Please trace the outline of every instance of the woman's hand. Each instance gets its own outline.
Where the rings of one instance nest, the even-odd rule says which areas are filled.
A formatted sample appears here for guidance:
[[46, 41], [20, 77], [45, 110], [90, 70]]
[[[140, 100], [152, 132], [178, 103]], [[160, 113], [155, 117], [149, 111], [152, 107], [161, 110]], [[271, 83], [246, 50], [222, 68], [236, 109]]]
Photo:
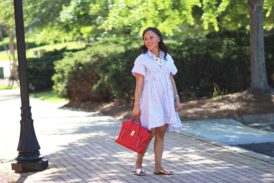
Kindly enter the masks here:
[[140, 105], [134, 105], [132, 113], [132, 117], [134, 118], [138, 118], [140, 115]]

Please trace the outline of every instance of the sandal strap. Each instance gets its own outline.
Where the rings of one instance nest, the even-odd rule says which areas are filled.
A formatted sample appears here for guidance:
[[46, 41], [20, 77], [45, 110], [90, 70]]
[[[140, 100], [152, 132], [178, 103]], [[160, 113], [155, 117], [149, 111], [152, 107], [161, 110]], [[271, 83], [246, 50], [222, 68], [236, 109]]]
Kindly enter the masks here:
[[173, 175], [173, 172], [163, 168], [158, 172], [154, 172], [154, 174], [159, 175]]
[[133, 171], [136, 175], [140, 175], [141, 173], [145, 173], [145, 171], [141, 168], [137, 168], [139, 169], [133, 169]]

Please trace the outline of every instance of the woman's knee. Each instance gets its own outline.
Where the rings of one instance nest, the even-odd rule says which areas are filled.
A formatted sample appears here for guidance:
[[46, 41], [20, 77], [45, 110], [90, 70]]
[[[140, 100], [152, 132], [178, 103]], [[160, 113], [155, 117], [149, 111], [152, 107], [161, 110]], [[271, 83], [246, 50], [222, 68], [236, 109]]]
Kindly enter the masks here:
[[155, 137], [156, 129], [151, 129], [150, 134], [150, 140], [151, 140]]
[[168, 126], [164, 125], [162, 126], [157, 128], [155, 134], [155, 138], [159, 138], [164, 139], [165, 134], [167, 127]]

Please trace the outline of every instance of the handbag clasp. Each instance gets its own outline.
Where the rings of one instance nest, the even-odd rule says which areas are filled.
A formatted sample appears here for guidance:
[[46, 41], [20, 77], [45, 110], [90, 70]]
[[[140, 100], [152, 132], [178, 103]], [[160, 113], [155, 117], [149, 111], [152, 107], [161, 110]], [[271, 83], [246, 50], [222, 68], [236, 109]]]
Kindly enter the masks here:
[[130, 136], [133, 136], [135, 133], [134, 129], [132, 132], [131, 130]]

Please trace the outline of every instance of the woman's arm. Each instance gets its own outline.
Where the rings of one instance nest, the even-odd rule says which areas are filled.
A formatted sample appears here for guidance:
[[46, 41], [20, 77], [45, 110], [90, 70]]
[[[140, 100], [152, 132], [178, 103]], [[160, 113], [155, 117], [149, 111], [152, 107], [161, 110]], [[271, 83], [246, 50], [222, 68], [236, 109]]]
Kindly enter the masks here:
[[134, 105], [132, 113], [133, 118], [134, 117], [139, 117], [140, 115], [140, 99], [142, 92], [144, 80], [144, 76], [140, 74], [135, 73], [136, 84], [135, 88], [134, 99]]
[[174, 78], [172, 74], [170, 74], [170, 78], [172, 85], [175, 98], [175, 110], [178, 112], [180, 112], [181, 108], [180, 100], [177, 89], [176, 84]]

